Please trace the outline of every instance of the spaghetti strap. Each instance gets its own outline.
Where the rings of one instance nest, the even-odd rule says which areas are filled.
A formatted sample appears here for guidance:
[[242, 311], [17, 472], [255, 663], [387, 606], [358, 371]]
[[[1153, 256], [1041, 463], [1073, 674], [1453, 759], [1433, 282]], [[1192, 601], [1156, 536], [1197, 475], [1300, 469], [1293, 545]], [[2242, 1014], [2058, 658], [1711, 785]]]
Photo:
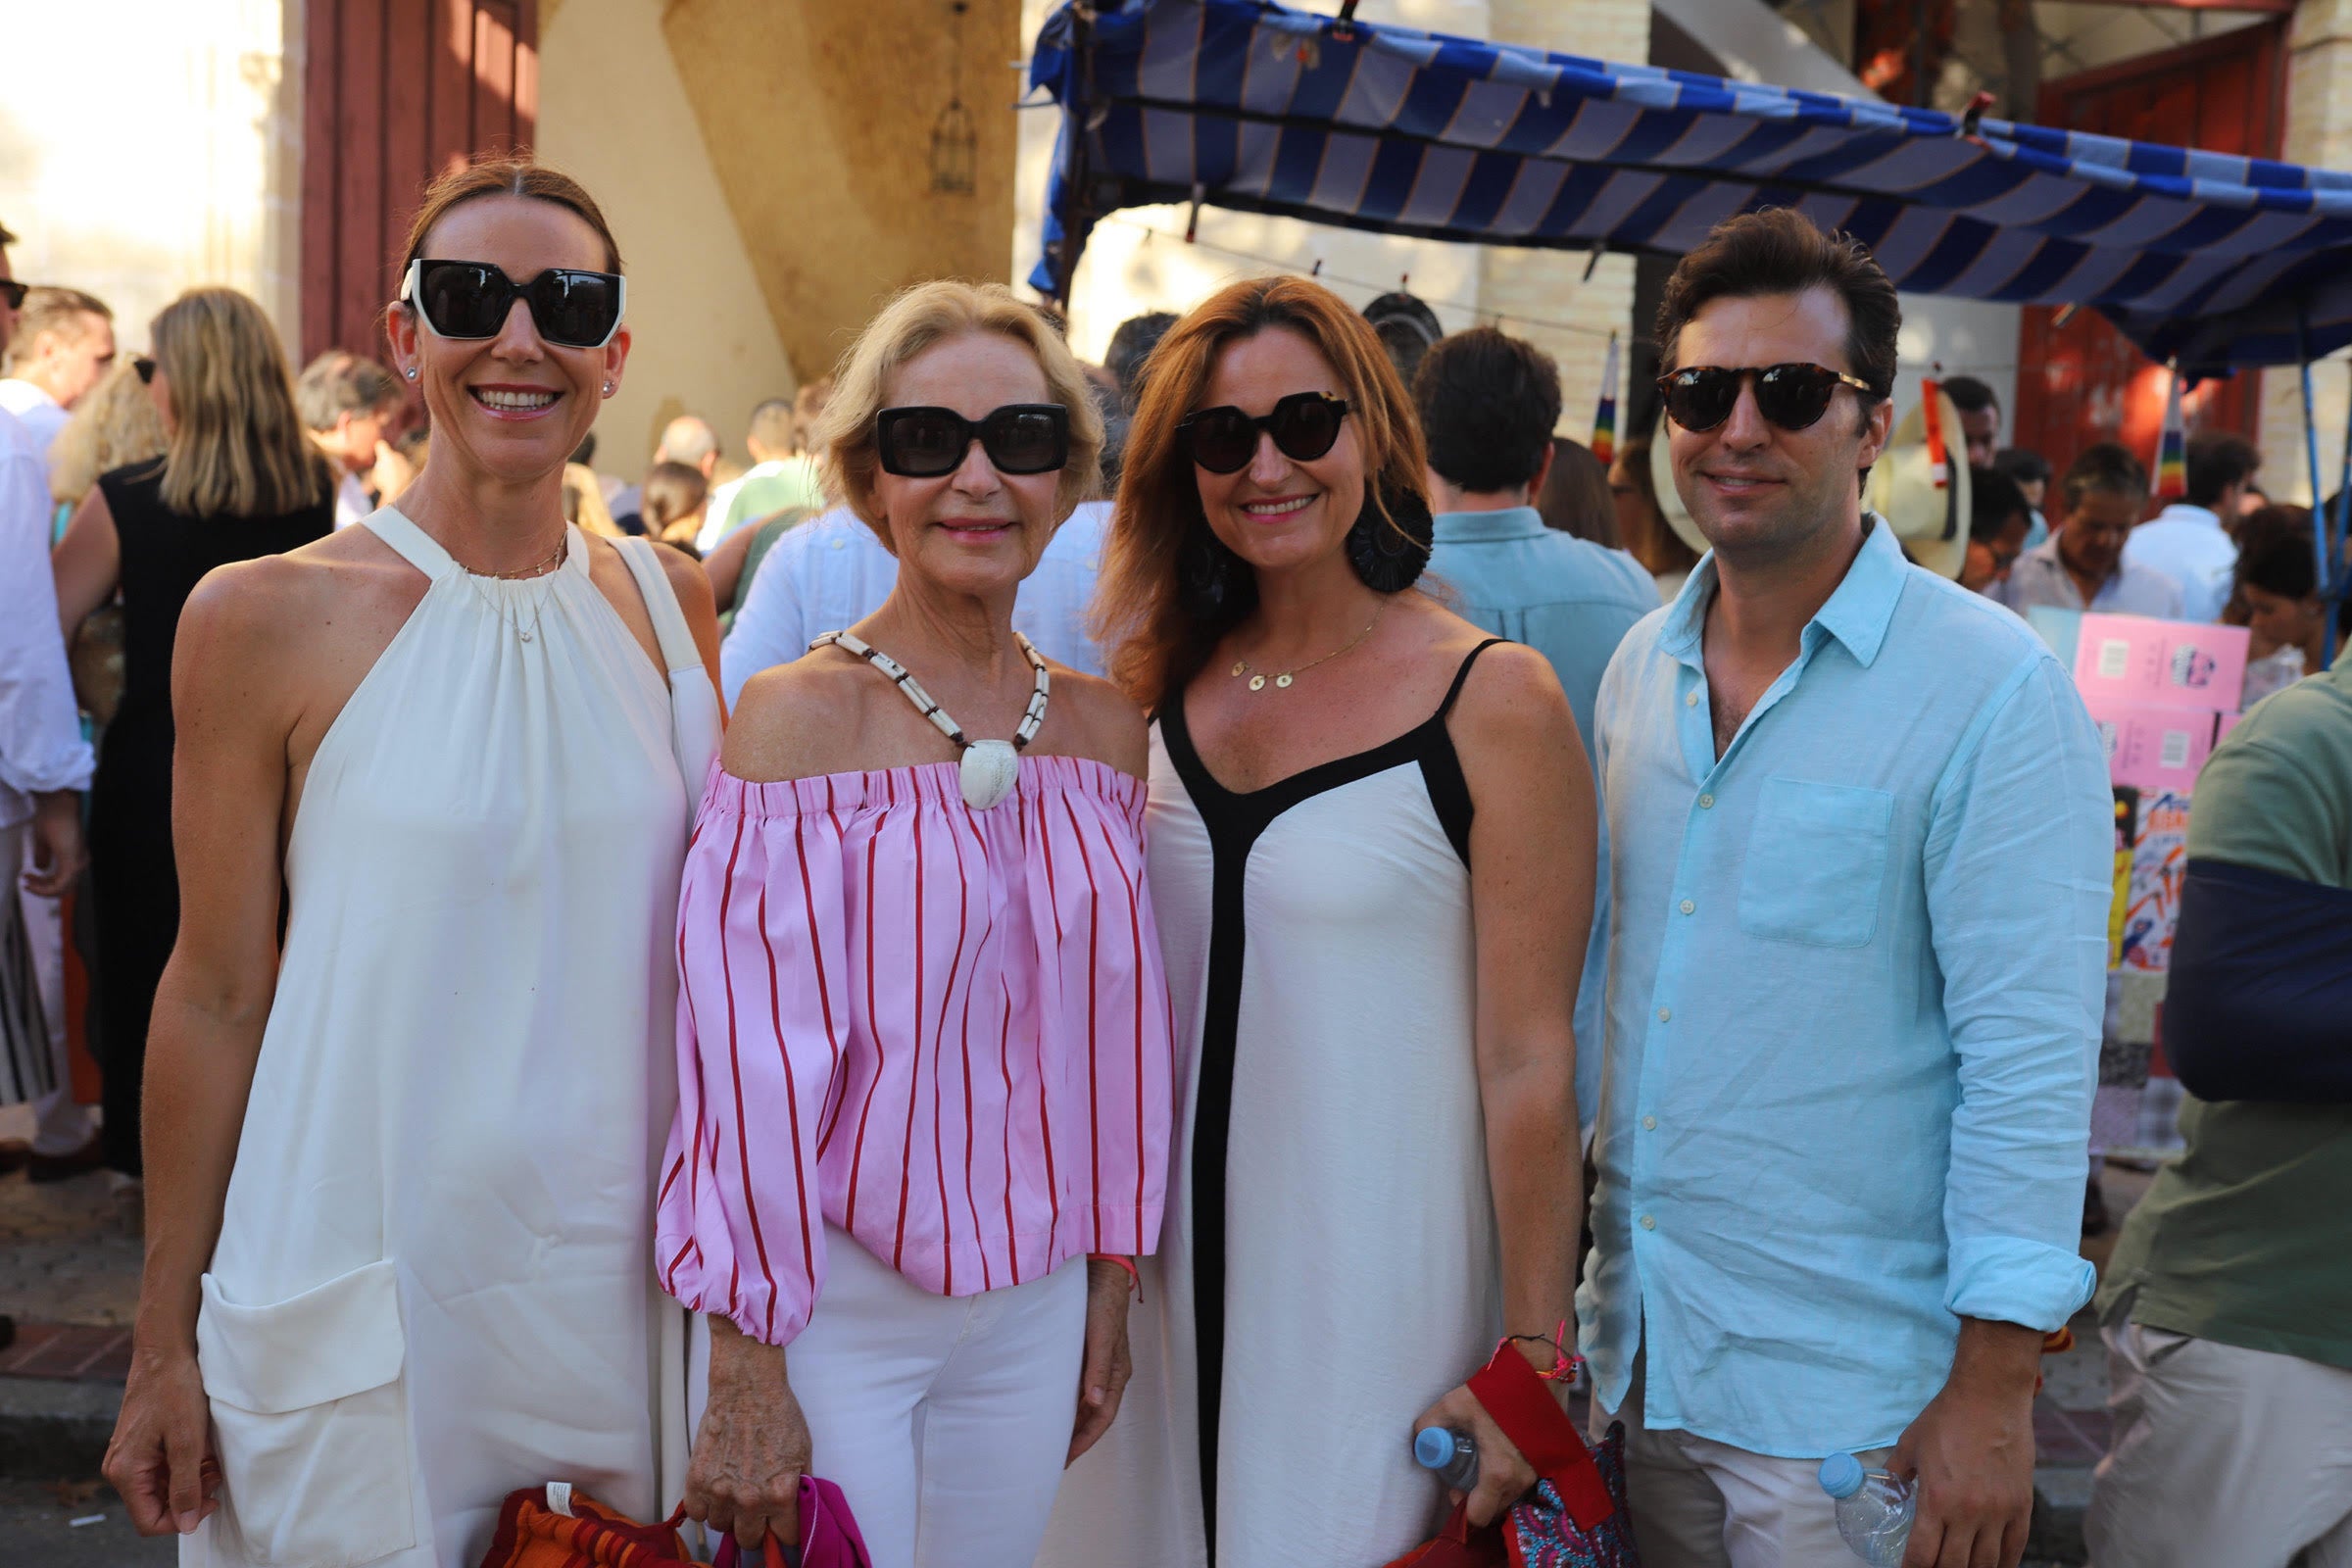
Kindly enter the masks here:
[[1441, 721], [1448, 715], [1471, 671], [1472, 665], [1487, 649], [1510, 641], [1504, 638], [1494, 637], [1481, 642], [1464, 659], [1435, 716]]

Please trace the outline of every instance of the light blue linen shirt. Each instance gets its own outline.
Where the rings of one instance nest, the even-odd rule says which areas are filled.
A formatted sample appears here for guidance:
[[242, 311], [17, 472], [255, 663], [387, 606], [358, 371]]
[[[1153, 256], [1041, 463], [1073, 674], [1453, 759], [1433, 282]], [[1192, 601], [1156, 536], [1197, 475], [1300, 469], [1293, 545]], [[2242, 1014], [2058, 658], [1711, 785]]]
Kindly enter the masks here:
[[[1484, 512], [1439, 514], [1435, 519], [1433, 556], [1423, 584], [1466, 618], [1489, 631], [1534, 648], [1549, 662], [1567, 694], [1590, 761], [1593, 757], [1593, 706], [1602, 675], [1626, 632], [1659, 606], [1655, 579], [1630, 556], [1547, 527], [1536, 508], [1523, 507]], [[1595, 906], [1574, 1020], [1578, 1051], [1576, 1084], [1581, 1129], [1589, 1138], [1597, 1110], [1601, 1063], [1602, 981], [1608, 934], [1608, 841], [1605, 819], [1599, 825], [1595, 866]]]
[[[721, 648], [721, 685], [730, 712], [752, 675], [805, 656], [810, 639], [827, 631], [845, 629], [880, 607], [895, 585], [898, 563], [869, 527], [842, 506], [782, 533], [763, 559]], [[1011, 623], [1047, 657], [1085, 673], [1102, 675], [1105, 661], [1085, 624], [1112, 509], [1109, 502], [1086, 502], [1075, 508], [1019, 590]]]
[[1802, 632], [1799, 656], [1767, 690], [1719, 760], [1700, 645], [1717, 570], [1708, 556], [1674, 602], [1628, 635], [1597, 699], [1600, 765], [1616, 856], [1593, 1253], [1578, 1298], [1581, 1339], [1604, 1408], [1623, 1402], [1637, 1349], [1645, 1353], [1645, 1423], [1794, 1459], [1890, 1446], [1945, 1382], [1963, 1315], [2053, 1331], [2090, 1297], [2094, 1271], [2076, 1251], [2102, 1004], [2112, 858], [2111, 798], [2101, 743], [2066, 671], [2021, 619], [1904, 560], [1889, 528], [1875, 522], [1844, 579]]

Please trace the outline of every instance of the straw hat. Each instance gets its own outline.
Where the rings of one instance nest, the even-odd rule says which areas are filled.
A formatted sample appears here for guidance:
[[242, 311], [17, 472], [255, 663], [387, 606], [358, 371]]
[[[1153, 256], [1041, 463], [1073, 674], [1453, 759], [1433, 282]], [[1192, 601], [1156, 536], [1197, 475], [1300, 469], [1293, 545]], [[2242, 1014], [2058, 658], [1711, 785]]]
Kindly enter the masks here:
[[[1886, 518], [1912, 559], [1926, 568], [1956, 581], [1965, 558], [1971, 506], [1969, 473], [1956, 406], [1939, 389], [1937, 394], [1945, 452], [1945, 482], [1938, 488], [1933, 474], [1927, 438], [1924, 401], [1897, 423], [1886, 450], [1872, 468], [1863, 497], [1865, 508]], [[1691, 517], [1676, 487], [1664, 422], [1649, 449], [1653, 482], [1659, 506], [1675, 533], [1695, 551], [1703, 554], [1711, 547]]]

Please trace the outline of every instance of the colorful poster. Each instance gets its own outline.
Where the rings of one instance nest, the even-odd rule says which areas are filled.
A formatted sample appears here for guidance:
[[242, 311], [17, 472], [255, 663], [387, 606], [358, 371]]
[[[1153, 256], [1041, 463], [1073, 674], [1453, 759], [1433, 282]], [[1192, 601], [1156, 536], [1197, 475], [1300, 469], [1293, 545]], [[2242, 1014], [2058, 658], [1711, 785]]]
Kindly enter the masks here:
[[2139, 797], [2139, 818], [2134, 842], [2119, 956], [2122, 969], [2153, 972], [2167, 969], [2179, 911], [2190, 805], [2186, 792], [2142, 792]]
[[2244, 628], [2172, 621], [2140, 616], [2089, 613], [2082, 616], [2074, 667], [2077, 684], [2084, 697], [2218, 712], [2237, 710], [2242, 693], [2250, 633]]

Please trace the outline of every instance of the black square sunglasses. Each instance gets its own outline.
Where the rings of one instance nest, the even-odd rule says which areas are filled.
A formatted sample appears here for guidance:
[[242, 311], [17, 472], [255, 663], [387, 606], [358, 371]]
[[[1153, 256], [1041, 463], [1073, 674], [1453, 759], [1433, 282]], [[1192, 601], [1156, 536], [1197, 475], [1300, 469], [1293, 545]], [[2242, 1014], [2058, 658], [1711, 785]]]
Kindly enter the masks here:
[[0, 295], [5, 295], [8, 307], [13, 310], [22, 309], [27, 294], [32, 285], [25, 281], [10, 278], [0, 280]]
[[515, 298], [524, 299], [539, 335], [550, 344], [572, 348], [599, 349], [611, 341], [621, 321], [625, 299], [625, 279], [616, 273], [551, 268], [525, 283], [516, 283], [494, 264], [419, 259], [411, 263], [400, 296], [416, 310], [427, 327], [443, 339], [471, 340], [495, 337], [502, 329]]
[[1194, 464], [1218, 475], [1236, 472], [1247, 466], [1256, 452], [1259, 432], [1270, 434], [1278, 451], [1296, 462], [1310, 462], [1327, 454], [1336, 442], [1349, 406], [1346, 399], [1311, 390], [1282, 397], [1265, 416], [1253, 417], [1235, 406], [1222, 406], [1194, 412], [1178, 422], [1177, 435]]
[[933, 406], [909, 406], [882, 410], [876, 419], [877, 456], [883, 470], [904, 477], [929, 478], [950, 474], [961, 466], [973, 441], [978, 440], [992, 465], [1004, 474], [1032, 474], [1062, 469], [1069, 458], [1068, 412], [1060, 404], [1013, 404], [1001, 407], [972, 421], [951, 409]]
[[1886, 395], [1863, 379], [1811, 363], [1785, 363], [1762, 368], [1689, 367], [1660, 376], [1656, 382], [1668, 416], [1689, 431], [1703, 432], [1720, 426], [1735, 411], [1742, 384], [1753, 378], [1757, 411], [1769, 422], [1788, 432], [1808, 428], [1822, 418], [1840, 384], [1874, 398]]

